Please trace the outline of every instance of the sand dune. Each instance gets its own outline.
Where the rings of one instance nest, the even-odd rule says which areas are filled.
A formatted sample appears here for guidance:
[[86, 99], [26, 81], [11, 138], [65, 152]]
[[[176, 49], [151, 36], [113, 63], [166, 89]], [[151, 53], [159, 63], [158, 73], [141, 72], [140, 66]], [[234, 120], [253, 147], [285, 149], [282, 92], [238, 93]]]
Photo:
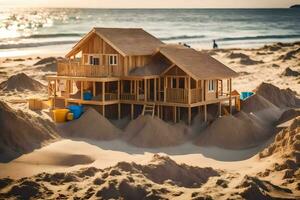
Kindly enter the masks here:
[[54, 140], [59, 137], [57, 133], [54, 125], [49, 121], [41, 118], [35, 117], [21, 111], [16, 111], [11, 108], [5, 103], [0, 101], [0, 129], [1, 127], [0, 136], [1, 137], [0, 144], [0, 161], [8, 161], [15, 157], [27, 152], [29, 152], [36, 148], [38, 148], [48, 141]]
[[14, 90], [21, 91], [28, 90], [33, 91], [37, 91], [46, 89], [46, 86], [45, 86], [39, 82], [29, 77], [25, 74], [23, 73], [19, 73], [8, 78], [7, 80], [0, 83], [0, 88], [1, 90], [10, 91]]

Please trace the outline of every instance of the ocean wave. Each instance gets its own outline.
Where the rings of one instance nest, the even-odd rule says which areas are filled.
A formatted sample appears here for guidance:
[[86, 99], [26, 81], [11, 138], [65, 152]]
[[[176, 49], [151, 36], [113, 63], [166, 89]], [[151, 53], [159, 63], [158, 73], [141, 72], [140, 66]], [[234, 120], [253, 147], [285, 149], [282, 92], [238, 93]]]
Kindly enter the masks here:
[[58, 33], [56, 34], [35, 34], [28, 36], [20, 37], [23, 38], [50, 38], [65, 37], [79, 37], [83, 35], [84, 34], [76, 33]]
[[219, 41], [228, 41], [245, 40], [252, 40], [269, 39], [287, 39], [300, 38], [300, 34], [296, 34], [292, 35], [265, 35], [253, 36], [237, 37], [229, 37], [216, 39]]
[[28, 43], [11, 44], [0, 44], [0, 49], [5, 49], [22, 48], [28, 48], [32, 47], [47, 46], [57, 45], [70, 44], [74, 44], [79, 41], [77, 41], [73, 40], [75, 41], [56, 41], [44, 42]]
[[182, 35], [178, 36], [166, 37], [161, 37], [158, 39], [165, 41], [173, 40], [186, 39], [194, 39], [205, 38], [205, 36], [203, 35], [190, 35], [192, 36], [186, 35]]

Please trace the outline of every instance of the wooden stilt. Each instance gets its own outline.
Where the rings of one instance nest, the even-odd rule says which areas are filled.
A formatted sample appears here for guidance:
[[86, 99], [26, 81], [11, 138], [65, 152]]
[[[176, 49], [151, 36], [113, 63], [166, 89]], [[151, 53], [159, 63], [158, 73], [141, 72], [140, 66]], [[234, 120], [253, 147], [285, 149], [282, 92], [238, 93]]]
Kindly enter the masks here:
[[93, 96], [96, 96], [96, 82], [93, 82]]
[[190, 126], [191, 122], [191, 107], [188, 107], [188, 123]]
[[231, 95], [232, 91], [232, 80], [230, 77], [229, 81], [230, 85], [229, 83], [229, 111], [231, 115], [232, 113], [232, 93]]
[[102, 108], [102, 114], [104, 118], [105, 116], [105, 105], [103, 105]]
[[118, 94], [118, 100], [120, 100], [120, 79], [118, 82], [118, 91], [117, 96]]
[[174, 106], [173, 113], [174, 123], [176, 123], [177, 119], [177, 110], [176, 106]]
[[219, 102], [218, 105], [218, 112], [220, 118], [222, 114], [221, 106], [221, 102]]
[[131, 104], [131, 120], [133, 120], [134, 116], [134, 104]]
[[136, 92], [137, 96], [137, 101], [139, 101], [139, 80], [136, 80], [137, 90]]
[[147, 79], [144, 79], [144, 101], [147, 101]]
[[204, 108], [204, 122], [207, 122], [207, 105], [205, 103]]
[[157, 101], [157, 80], [155, 77], [154, 82], [154, 91], [153, 89], [154, 95], [154, 101]]
[[81, 81], [80, 83], [81, 85], [81, 89], [80, 87], [81, 93], [81, 100], [83, 100], [83, 81]]
[[120, 121], [121, 117], [121, 104], [119, 102], [118, 107], [118, 118]]
[[180, 123], [181, 117], [181, 107], [178, 107], [178, 120]]
[[157, 115], [159, 119], [160, 117], [160, 105], [158, 105], [157, 108]]
[[165, 76], [164, 81], [164, 102], [166, 102], [167, 98], [166, 89], [167, 91], [167, 79]]
[[105, 99], [105, 82], [102, 82], [102, 100], [104, 103]]

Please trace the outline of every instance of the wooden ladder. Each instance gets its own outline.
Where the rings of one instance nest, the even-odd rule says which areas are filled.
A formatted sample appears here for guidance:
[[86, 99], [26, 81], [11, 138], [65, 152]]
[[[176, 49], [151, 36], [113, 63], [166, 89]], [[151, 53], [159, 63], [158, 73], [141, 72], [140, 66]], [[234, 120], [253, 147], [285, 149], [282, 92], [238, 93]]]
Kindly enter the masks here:
[[149, 114], [151, 114], [152, 117], [154, 117], [155, 111], [155, 104], [154, 103], [152, 104], [145, 104], [143, 108], [142, 115]]

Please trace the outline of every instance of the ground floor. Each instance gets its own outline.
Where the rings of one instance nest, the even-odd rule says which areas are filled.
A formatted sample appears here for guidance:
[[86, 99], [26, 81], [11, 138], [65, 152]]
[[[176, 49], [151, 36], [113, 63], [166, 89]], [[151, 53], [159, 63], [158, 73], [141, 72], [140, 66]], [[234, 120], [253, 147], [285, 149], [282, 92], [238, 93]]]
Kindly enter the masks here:
[[[59, 77], [56, 76], [49, 79], [49, 88], [48, 86], [49, 97], [54, 101], [54, 107], [65, 107], [71, 104], [76, 104], [83, 105], [94, 108], [107, 118], [118, 119], [129, 116], [132, 120], [140, 115], [148, 114], [159, 117], [163, 120], [177, 122], [184, 121], [190, 125], [196, 115], [204, 122], [217, 118], [219, 116], [232, 113], [232, 111], [239, 107], [239, 95], [231, 92], [225, 92], [217, 90], [209, 96], [205, 94], [205, 87], [206, 81], [199, 81], [199, 86], [188, 83], [189, 87], [186, 88], [184, 82], [182, 87], [180, 87], [180, 78], [177, 83], [168, 84], [170, 78], [164, 78], [150, 77], [137, 79], [103, 78]], [[84, 95], [90, 94], [89, 99]]]

